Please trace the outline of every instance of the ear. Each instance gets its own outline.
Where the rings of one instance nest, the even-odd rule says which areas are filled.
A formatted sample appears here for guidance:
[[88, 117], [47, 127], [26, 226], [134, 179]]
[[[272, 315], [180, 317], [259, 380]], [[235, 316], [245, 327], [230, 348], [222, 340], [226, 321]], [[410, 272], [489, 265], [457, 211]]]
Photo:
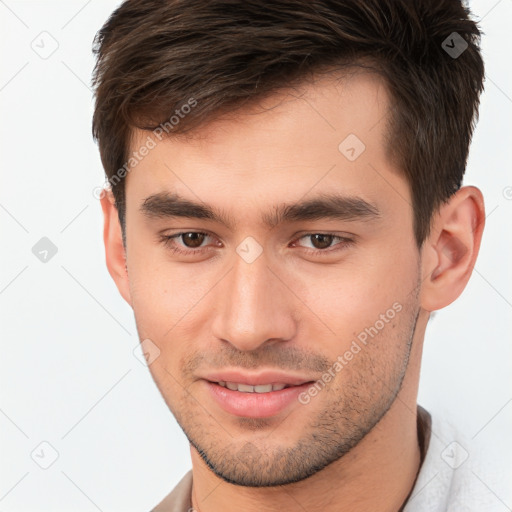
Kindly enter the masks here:
[[128, 275], [126, 263], [126, 253], [122, 239], [122, 232], [118, 216], [118, 212], [115, 204], [115, 200], [111, 190], [107, 189], [102, 192], [100, 199], [104, 217], [104, 231], [103, 236], [104, 240], [107, 268], [117, 287], [120, 293], [127, 303], [131, 305], [131, 300]]
[[435, 215], [433, 221], [430, 235], [425, 241], [422, 248], [422, 267], [423, 283], [421, 295], [421, 306], [428, 311], [432, 311], [444, 308], [458, 298], [464, 289], [470, 277], [475, 264], [479, 249], [485, 222], [485, 210], [483, 197], [481, 192], [477, 187], [467, 186], [462, 188], [453, 195], [448, 202], [443, 204]]

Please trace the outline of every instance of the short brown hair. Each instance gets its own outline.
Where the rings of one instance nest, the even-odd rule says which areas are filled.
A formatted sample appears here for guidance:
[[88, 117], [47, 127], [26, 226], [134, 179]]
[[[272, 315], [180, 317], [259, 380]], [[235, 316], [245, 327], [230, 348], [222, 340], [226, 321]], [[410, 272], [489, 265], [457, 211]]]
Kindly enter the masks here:
[[[414, 233], [419, 247], [429, 234], [432, 215], [461, 185], [475, 123], [478, 118], [479, 95], [483, 89], [484, 66], [479, 47], [481, 33], [470, 12], [459, 0], [151, 0], [127, 0], [115, 10], [96, 36], [94, 46], [97, 61], [93, 76], [96, 98], [92, 134], [98, 142], [103, 166], [112, 187], [125, 242], [125, 196], [124, 177], [128, 169], [130, 136], [134, 128], [153, 130], [163, 123], [167, 136], [186, 133], [224, 112], [235, 111], [244, 105], [296, 84], [325, 69], [337, 70], [370, 62], [374, 70], [381, 74], [391, 95], [393, 106], [389, 113], [387, 138], [389, 155], [410, 184], [414, 215]], [[168, 120], [193, 98], [195, 106], [175, 124]]]

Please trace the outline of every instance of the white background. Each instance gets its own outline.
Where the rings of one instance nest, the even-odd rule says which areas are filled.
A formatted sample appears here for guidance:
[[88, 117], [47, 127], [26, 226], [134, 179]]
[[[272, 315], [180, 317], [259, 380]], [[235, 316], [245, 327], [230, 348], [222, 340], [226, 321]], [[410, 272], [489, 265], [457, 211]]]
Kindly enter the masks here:
[[[89, 85], [94, 62], [90, 47], [94, 36], [118, 2], [100, 0], [46, 1], [0, 0], [1, 67], [0, 74], [1, 135], [0, 170], [1, 273], [0, 278], [1, 343], [0, 364], [0, 512], [43, 511], [148, 511], [173, 487], [190, 466], [187, 441], [160, 396], [147, 368], [136, 359], [138, 341], [132, 311], [120, 296], [105, 267], [100, 204], [92, 190], [105, 182], [97, 148], [91, 138], [92, 95]], [[512, 308], [512, 212], [511, 137], [512, 99], [510, 23], [512, 16], [512, 0], [469, 2], [484, 32], [482, 44], [487, 75], [478, 124], [471, 149], [465, 183], [479, 186], [485, 195], [488, 218], [480, 256], [469, 285], [459, 300], [434, 316], [427, 330], [419, 402], [431, 412], [450, 418], [473, 443], [465, 449], [484, 448], [486, 468], [473, 485], [485, 485], [495, 497], [496, 511], [512, 510], [511, 482], [512, 368], [511, 330]], [[31, 249], [43, 237], [48, 237], [59, 250], [47, 264], [37, 260]], [[52, 449], [59, 453], [56, 461], [46, 470], [34, 462], [51, 462]], [[56, 51], [44, 60], [33, 50], [48, 51], [58, 44]]]

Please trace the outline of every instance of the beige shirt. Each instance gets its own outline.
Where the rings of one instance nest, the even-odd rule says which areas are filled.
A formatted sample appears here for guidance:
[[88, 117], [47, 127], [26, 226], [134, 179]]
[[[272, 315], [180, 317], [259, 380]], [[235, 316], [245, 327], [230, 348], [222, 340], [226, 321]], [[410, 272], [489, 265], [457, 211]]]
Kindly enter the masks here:
[[[151, 512], [196, 512], [192, 506], [191, 502], [192, 480], [192, 470], [189, 470], [176, 486]], [[418, 435], [422, 466], [429, 445], [431, 428], [431, 415], [425, 409], [418, 405], [418, 413], [417, 417]], [[414, 490], [414, 486], [401, 509], [402, 511]]]

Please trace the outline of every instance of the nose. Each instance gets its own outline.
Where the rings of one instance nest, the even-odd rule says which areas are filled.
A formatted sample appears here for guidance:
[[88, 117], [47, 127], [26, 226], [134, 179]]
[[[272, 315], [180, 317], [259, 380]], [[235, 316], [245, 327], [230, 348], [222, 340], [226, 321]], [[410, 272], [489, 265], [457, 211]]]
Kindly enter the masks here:
[[249, 351], [254, 351], [265, 345], [286, 341], [294, 337], [297, 325], [294, 313], [297, 309], [297, 300], [286, 285], [286, 278], [273, 268], [270, 268], [264, 251], [255, 261], [248, 263], [242, 258], [235, 255], [233, 267], [222, 281], [215, 298], [216, 308], [216, 317], [212, 323], [213, 335], [218, 339], [229, 343], [238, 350]]

